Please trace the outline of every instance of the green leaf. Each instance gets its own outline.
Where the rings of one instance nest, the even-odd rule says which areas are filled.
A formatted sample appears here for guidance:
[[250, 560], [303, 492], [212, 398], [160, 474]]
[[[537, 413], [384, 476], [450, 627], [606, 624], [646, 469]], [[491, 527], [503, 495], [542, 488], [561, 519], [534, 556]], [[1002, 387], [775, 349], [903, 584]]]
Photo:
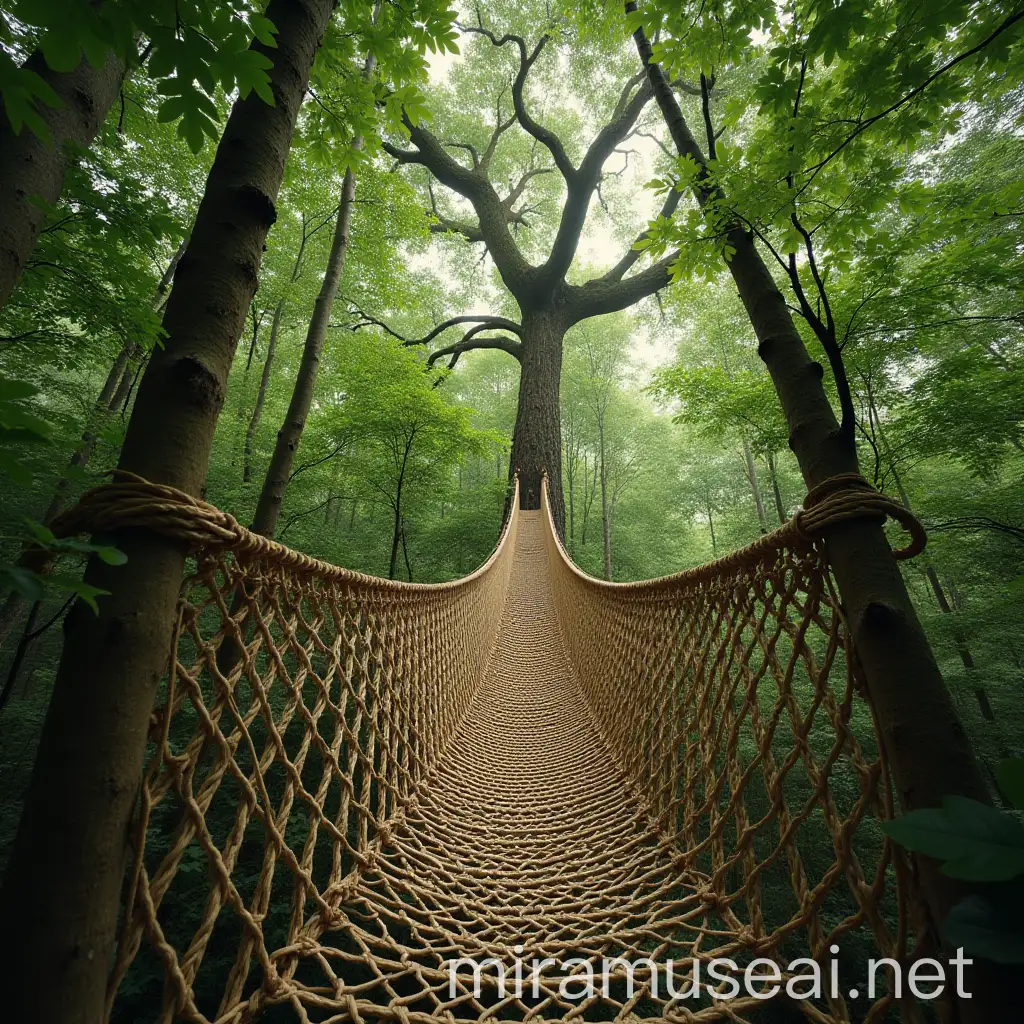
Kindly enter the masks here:
[[26, 521], [37, 542], [44, 546], [50, 546], [56, 541], [56, 537], [48, 527], [42, 524], [29, 519]]
[[276, 37], [277, 29], [273, 22], [263, 14], [257, 13], [250, 14], [249, 20], [255, 36], [263, 45], [273, 48], [277, 47]]
[[117, 566], [125, 564], [128, 560], [126, 555], [118, 549], [112, 546], [96, 546], [94, 549], [96, 555], [105, 563], [112, 566]]
[[13, 589], [30, 601], [40, 600], [44, 595], [43, 579], [39, 575], [24, 568], [8, 563], [0, 563], [0, 580], [4, 581], [5, 588]]
[[914, 811], [894, 821], [883, 823], [883, 830], [896, 842], [910, 850], [930, 856], [943, 862], [942, 872], [951, 877], [975, 881], [999, 881], [1011, 879], [1024, 872], [1024, 826], [1011, 815], [965, 797], [951, 796], [945, 798], [942, 808], [931, 808]]
[[99, 610], [96, 598], [109, 595], [110, 592], [93, 586], [75, 577], [52, 575], [47, 579], [65, 593], [73, 593], [82, 600], [98, 615]]

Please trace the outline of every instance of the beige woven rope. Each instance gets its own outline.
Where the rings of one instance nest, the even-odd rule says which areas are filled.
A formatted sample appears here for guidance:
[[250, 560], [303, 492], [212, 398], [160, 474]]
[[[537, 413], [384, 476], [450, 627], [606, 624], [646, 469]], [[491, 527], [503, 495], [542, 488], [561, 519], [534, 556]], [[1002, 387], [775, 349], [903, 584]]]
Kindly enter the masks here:
[[[513, 512], [492, 558], [468, 578], [437, 586], [391, 583], [330, 566], [253, 535], [224, 513], [169, 488], [125, 478], [90, 493], [60, 529], [145, 527], [173, 535], [200, 557], [183, 588], [166, 686], [152, 725], [108, 1009], [112, 1020], [188, 1021], [236, 1024], [249, 1020], [451, 1022], [458, 1020], [756, 1021], [766, 1006], [757, 1000], [673, 999], [643, 965], [630, 998], [622, 971], [588, 1000], [573, 999], [556, 964], [541, 976], [536, 994], [499, 993], [491, 971], [479, 996], [464, 975], [451, 995], [446, 962], [458, 958], [576, 959], [575, 975], [607, 958], [673, 960], [677, 992], [712, 958], [828, 959], [834, 943], [857, 965], [865, 955], [905, 960], [921, 909], [908, 866], [878, 828], [894, 812], [888, 771], [819, 540], [828, 525], [855, 515], [899, 515], [891, 502], [873, 497], [857, 479], [827, 483], [790, 525], [709, 566], [646, 583], [612, 584], [590, 578], [570, 563], [558, 540], [547, 508]], [[886, 1020], [892, 998], [883, 972], [873, 998], [837, 996], [787, 1004], [790, 1017], [819, 1022]], [[226, 677], [217, 667], [217, 651], [229, 636], [243, 652]], [[924, 1019], [904, 1002], [904, 1020]]]

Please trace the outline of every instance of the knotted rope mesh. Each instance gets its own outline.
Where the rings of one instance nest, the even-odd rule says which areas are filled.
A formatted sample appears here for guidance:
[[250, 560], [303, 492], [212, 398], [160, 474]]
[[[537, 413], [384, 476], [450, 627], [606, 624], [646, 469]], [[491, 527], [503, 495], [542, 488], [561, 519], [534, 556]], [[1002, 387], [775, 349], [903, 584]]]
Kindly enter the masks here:
[[[490, 561], [469, 577], [444, 585], [403, 584], [347, 572], [248, 534], [229, 516], [173, 490], [130, 479], [99, 490], [62, 526], [147, 524], [194, 546], [193, 570], [183, 585], [165, 684], [151, 726], [107, 1011], [111, 1021], [444, 1021], [489, 1019], [881, 1021], [895, 1011], [885, 969], [864, 992], [866, 957], [904, 959], [923, 919], [908, 863], [885, 839], [878, 822], [894, 814], [886, 761], [819, 541], [824, 501], [844, 516], [857, 485], [824, 488], [799, 520], [712, 565], [651, 582], [609, 585], [577, 570], [561, 548], [548, 511], [513, 511]], [[817, 958], [827, 979], [832, 946], [841, 946], [839, 991], [778, 1006], [745, 995], [724, 1002], [728, 983], [699, 974], [712, 960]], [[451, 976], [451, 960], [495, 958], [510, 970], [504, 986], [497, 969]], [[592, 972], [598, 983], [582, 998], [580, 981]], [[526, 980], [517, 990], [512, 979], [517, 960]], [[861, 514], [887, 514], [869, 499]], [[904, 1002], [903, 1019], [922, 1019]]]

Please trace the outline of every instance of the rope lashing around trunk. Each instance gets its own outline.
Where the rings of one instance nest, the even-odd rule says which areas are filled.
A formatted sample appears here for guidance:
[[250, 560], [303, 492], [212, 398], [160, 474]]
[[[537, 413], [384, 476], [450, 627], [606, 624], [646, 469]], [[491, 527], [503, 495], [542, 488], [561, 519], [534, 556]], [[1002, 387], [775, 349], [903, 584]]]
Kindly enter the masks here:
[[842, 474], [828, 478], [810, 490], [804, 500], [803, 508], [796, 513], [791, 522], [796, 532], [807, 539], [811, 539], [828, 527], [840, 522], [862, 518], [876, 518], [883, 521], [888, 517], [898, 522], [911, 537], [910, 544], [893, 552], [895, 558], [901, 560], [911, 558], [923, 552], [928, 538], [921, 523], [905, 505], [877, 491], [871, 483], [858, 474]]
[[[153, 483], [135, 474], [117, 470], [118, 479], [100, 485], [84, 493], [76, 505], [53, 520], [51, 531], [59, 537], [129, 528], [145, 528], [187, 544], [192, 551], [229, 550], [241, 558], [261, 558], [300, 572], [329, 573], [333, 578], [376, 579], [309, 556], [243, 527], [232, 515], [175, 487]], [[828, 478], [808, 491], [802, 507], [788, 522], [749, 547], [756, 550], [766, 544], [774, 548], [792, 542], [795, 536], [809, 543], [836, 523], [865, 518], [897, 521], [912, 538], [907, 546], [893, 550], [894, 557], [903, 560], [923, 552], [928, 538], [920, 521], [902, 504], [876, 490], [872, 484], [859, 474], [842, 474]], [[741, 549], [724, 557], [732, 562], [742, 562], [749, 549]], [[399, 581], [389, 581], [399, 588], [406, 585]]]

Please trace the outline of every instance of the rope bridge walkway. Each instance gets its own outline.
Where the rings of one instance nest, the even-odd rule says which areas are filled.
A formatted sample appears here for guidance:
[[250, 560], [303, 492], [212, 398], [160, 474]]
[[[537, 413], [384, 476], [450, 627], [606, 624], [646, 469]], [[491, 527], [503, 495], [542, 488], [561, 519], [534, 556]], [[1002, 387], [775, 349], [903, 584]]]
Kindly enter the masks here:
[[[110, 1020], [137, 1020], [141, 992], [148, 1020], [238, 1023], [255, 1020], [435, 1022], [439, 1020], [881, 1021], [895, 1011], [884, 969], [873, 997], [846, 998], [869, 955], [905, 961], [924, 916], [908, 863], [878, 827], [894, 810], [886, 763], [821, 548], [819, 528], [838, 516], [900, 513], [856, 478], [839, 478], [812, 496], [796, 520], [744, 550], [700, 568], [650, 582], [617, 584], [595, 580], [575, 568], [559, 544], [548, 509], [512, 512], [494, 555], [476, 573], [448, 584], [418, 585], [376, 579], [323, 563], [243, 530], [231, 517], [178, 491], [127, 478], [90, 492], [61, 528], [145, 525], [189, 542], [195, 570], [183, 586], [166, 684], [152, 722], [108, 1007]], [[672, 959], [676, 993], [683, 997], [695, 971], [715, 958], [830, 961], [836, 943], [854, 972], [838, 993], [804, 1001], [673, 997], [653, 967]], [[518, 992], [499, 989], [496, 971], [484, 970], [479, 993], [463, 971], [452, 995], [448, 962], [463, 957], [502, 961], [580, 958], [574, 967], [548, 968]], [[622, 969], [582, 1000], [564, 979], [616, 957], [637, 962], [631, 996]], [[900, 1002], [901, 1020], [923, 1020], [917, 1007]]]

